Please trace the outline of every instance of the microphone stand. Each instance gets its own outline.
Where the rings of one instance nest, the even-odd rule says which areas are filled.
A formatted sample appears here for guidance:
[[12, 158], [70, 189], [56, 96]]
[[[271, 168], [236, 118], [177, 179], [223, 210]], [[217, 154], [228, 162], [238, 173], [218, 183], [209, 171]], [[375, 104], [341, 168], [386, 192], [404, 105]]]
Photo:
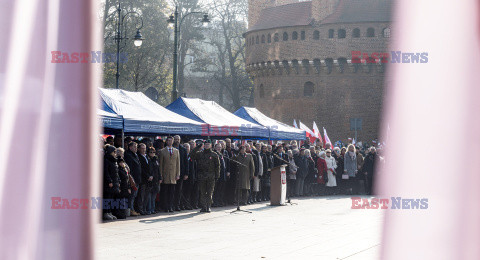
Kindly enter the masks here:
[[[290, 194], [291, 193], [287, 192], [287, 202], [285, 202], [291, 205], [298, 205], [298, 203], [295, 203], [291, 202], [290, 198]], [[282, 158], [276, 154], [274, 153], [272, 153], [276, 158], [288, 164], [289, 166], [290, 162], [287, 161]]]
[[237, 161], [230, 158], [224, 156], [224, 158], [228, 159], [228, 160], [236, 163], [237, 164], [241, 165], [245, 167], [247, 167], [247, 166]]
[[[237, 209], [230, 212], [230, 214], [235, 213], [244, 212], [249, 213], [253, 213], [250, 211], [246, 210], [242, 210], [240, 207], [240, 203], [241, 195], [238, 182], [239, 176], [238, 172], [236, 175], [235, 185], [235, 189], [237, 194]], [[247, 166], [235, 160], [228, 158], [231, 161], [242, 166], [247, 167]]]

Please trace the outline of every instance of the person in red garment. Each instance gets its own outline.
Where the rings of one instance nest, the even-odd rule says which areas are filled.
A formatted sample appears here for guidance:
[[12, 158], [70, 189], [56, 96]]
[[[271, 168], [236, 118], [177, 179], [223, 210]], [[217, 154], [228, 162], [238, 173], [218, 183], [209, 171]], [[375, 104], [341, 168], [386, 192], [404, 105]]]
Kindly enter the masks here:
[[325, 152], [323, 151], [321, 151], [317, 160], [317, 167], [318, 173], [317, 177], [318, 189], [318, 194], [320, 195], [324, 195], [325, 193], [325, 185], [327, 181], [327, 165], [325, 159]]

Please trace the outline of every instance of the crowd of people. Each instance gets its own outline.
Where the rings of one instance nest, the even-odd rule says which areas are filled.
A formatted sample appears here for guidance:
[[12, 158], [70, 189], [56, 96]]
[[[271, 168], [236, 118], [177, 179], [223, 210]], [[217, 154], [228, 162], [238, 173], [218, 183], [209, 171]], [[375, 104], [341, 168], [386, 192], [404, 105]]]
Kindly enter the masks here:
[[228, 137], [224, 140], [190, 140], [182, 142], [181, 137], [177, 135], [153, 140], [149, 138], [136, 139], [132, 137], [108, 136], [103, 142], [104, 160], [104, 198], [122, 200], [128, 208], [104, 209], [103, 218], [109, 220], [131, 216], [148, 215], [156, 213], [198, 209], [202, 212], [211, 212], [211, 207], [221, 207], [231, 205], [245, 205], [270, 200], [270, 176], [272, 168], [286, 164], [287, 182], [287, 197], [317, 196], [366, 194], [371, 196], [374, 179], [375, 165], [382, 159], [373, 146], [367, 149], [350, 144], [345, 147], [331, 147], [330, 143], [324, 146], [319, 139], [312, 145], [308, 138], [299, 145], [297, 141], [281, 142], [272, 145], [259, 141], [233, 142]]

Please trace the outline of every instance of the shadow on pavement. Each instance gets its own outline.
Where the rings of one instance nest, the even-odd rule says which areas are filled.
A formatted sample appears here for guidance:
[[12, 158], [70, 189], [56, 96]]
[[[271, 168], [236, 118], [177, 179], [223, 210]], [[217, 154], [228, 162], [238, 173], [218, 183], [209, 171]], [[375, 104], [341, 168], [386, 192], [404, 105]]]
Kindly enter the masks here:
[[172, 215], [174, 216], [152, 219], [147, 219], [138, 221], [141, 223], [148, 224], [160, 222], [168, 222], [173, 221], [182, 220], [186, 219], [191, 218], [198, 215], [204, 214], [206, 213], [195, 212], [193, 212], [188, 214], [182, 215]]
[[[173, 213], [165, 213], [161, 212], [154, 215], [146, 215], [134, 217], [128, 217], [127, 219], [109, 220], [104, 220], [99, 223], [105, 223], [123, 221], [137, 220], [141, 223], [148, 224], [160, 222], [168, 222], [186, 219], [199, 215], [207, 213], [201, 213], [197, 210], [191, 210], [187, 214], [177, 215], [177, 212]], [[339, 200], [352, 197], [370, 198], [374, 196], [368, 195], [360, 194], [362, 195], [342, 195], [320, 196], [291, 197], [291, 201], [293, 205], [287, 203], [285, 206], [296, 206], [304, 200], [318, 199], [333, 200]], [[252, 212], [256, 212], [263, 211], [277, 207], [283, 207], [281, 206], [270, 206], [270, 202], [264, 200], [264, 202], [252, 204], [250, 206], [260, 206], [255, 208], [248, 208], [250, 205], [245, 206], [241, 206], [241, 209], [247, 210]], [[212, 208], [212, 212], [222, 212], [229, 213], [235, 210], [236, 206], [232, 205], [228, 205], [228, 206]]]
[[275, 207], [278, 207], [276, 206], [270, 206], [269, 202], [268, 204], [263, 204], [263, 206], [257, 208], [247, 209], [245, 210], [254, 211], [262, 211], [271, 209]]

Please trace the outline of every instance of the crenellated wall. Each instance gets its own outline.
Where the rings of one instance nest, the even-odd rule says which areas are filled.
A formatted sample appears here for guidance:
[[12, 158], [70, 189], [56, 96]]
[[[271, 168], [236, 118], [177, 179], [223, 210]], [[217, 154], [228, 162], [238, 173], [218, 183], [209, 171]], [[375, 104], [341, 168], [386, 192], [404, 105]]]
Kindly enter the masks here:
[[[280, 28], [250, 32], [245, 34], [246, 44], [246, 63], [249, 64], [277, 60], [291, 60], [296, 59], [301, 60], [313, 57], [342, 57], [350, 59], [352, 51], [360, 51], [369, 53], [386, 51], [388, 47], [388, 38], [384, 38], [383, 34], [383, 30], [390, 27], [388, 23], [363, 23], [359, 24], [335, 24], [312, 26], [304, 26]], [[375, 33], [375, 37], [366, 37], [367, 28], [373, 28]], [[352, 38], [353, 30], [358, 28], [360, 31], [360, 38]], [[338, 30], [343, 30], [347, 33], [345, 38], [338, 38]], [[329, 29], [334, 29], [334, 38], [328, 38]], [[295, 31], [298, 35], [298, 40], [292, 40], [292, 36]], [[280, 41], [275, 42], [273, 38], [277, 32]], [[284, 42], [283, 37], [284, 32], [288, 34], [288, 40]], [[305, 40], [301, 40], [301, 32], [305, 31]], [[318, 31], [319, 38], [315, 40], [314, 35], [315, 31]], [[271, 43], [267, 43], [268, 35], [272, 37]], [[262, 43], [262, 36], [265, 36], [265, 43]], [[258, 35], [259, 43], [255, 43]]]
[[[326, 127], [332, 141], [341, 140], [345, 142], [348, 137], [354, 137], [354, 131], [350, 129], [350, 118], [362, 118], [362, 130], [357, 132], [358, 140], [370, 141], [378, 137], [383, 98], [383, 87], [388, 63], [383, 63], [378, 60], [374, 63], [352, 63], [352, 51], [359, 51], [363, 53], [388, 52], [389, 34], [383, 34], [384, 29], [391, 27], [389, 22], [373, 22], [322, 24], [321, 20], [333, 12], [339, 0], [312, 0], [312, 24], [301, 26], [293, 26], [245, 32], [246, 52], [246, 68], [254, 82], [255, 94], [255, 106], [265, 114], [288, 124], [292, 124], [293, 119], [300, 120], [310, 126], [314, 120], [319, 127]], [[255, 8], [266, 2], [253, 0], [248, 3], [256, 2]], [[366, 35], [369, 28], [374, 29], [374, 36]], [[361, 32], [358, 36], [354, 34], [355, 28]], [[278, 43], [274, 40], [276, 32], [278, 36]], [[288, 41], [283, 38], [284, 32], [288, 37]], [[261, 9], [255, 9], [257, 17]], [[329, 35], [329, 30], [333, 30], [333, 35]], [[344, 29], [345, 37], [340, 37]], [[298, 39], [293, 39], [295, 31]], [[268, 35], [272, 37], [268, 43]], [[305, 38], [301, 37], [303, 30]]]

